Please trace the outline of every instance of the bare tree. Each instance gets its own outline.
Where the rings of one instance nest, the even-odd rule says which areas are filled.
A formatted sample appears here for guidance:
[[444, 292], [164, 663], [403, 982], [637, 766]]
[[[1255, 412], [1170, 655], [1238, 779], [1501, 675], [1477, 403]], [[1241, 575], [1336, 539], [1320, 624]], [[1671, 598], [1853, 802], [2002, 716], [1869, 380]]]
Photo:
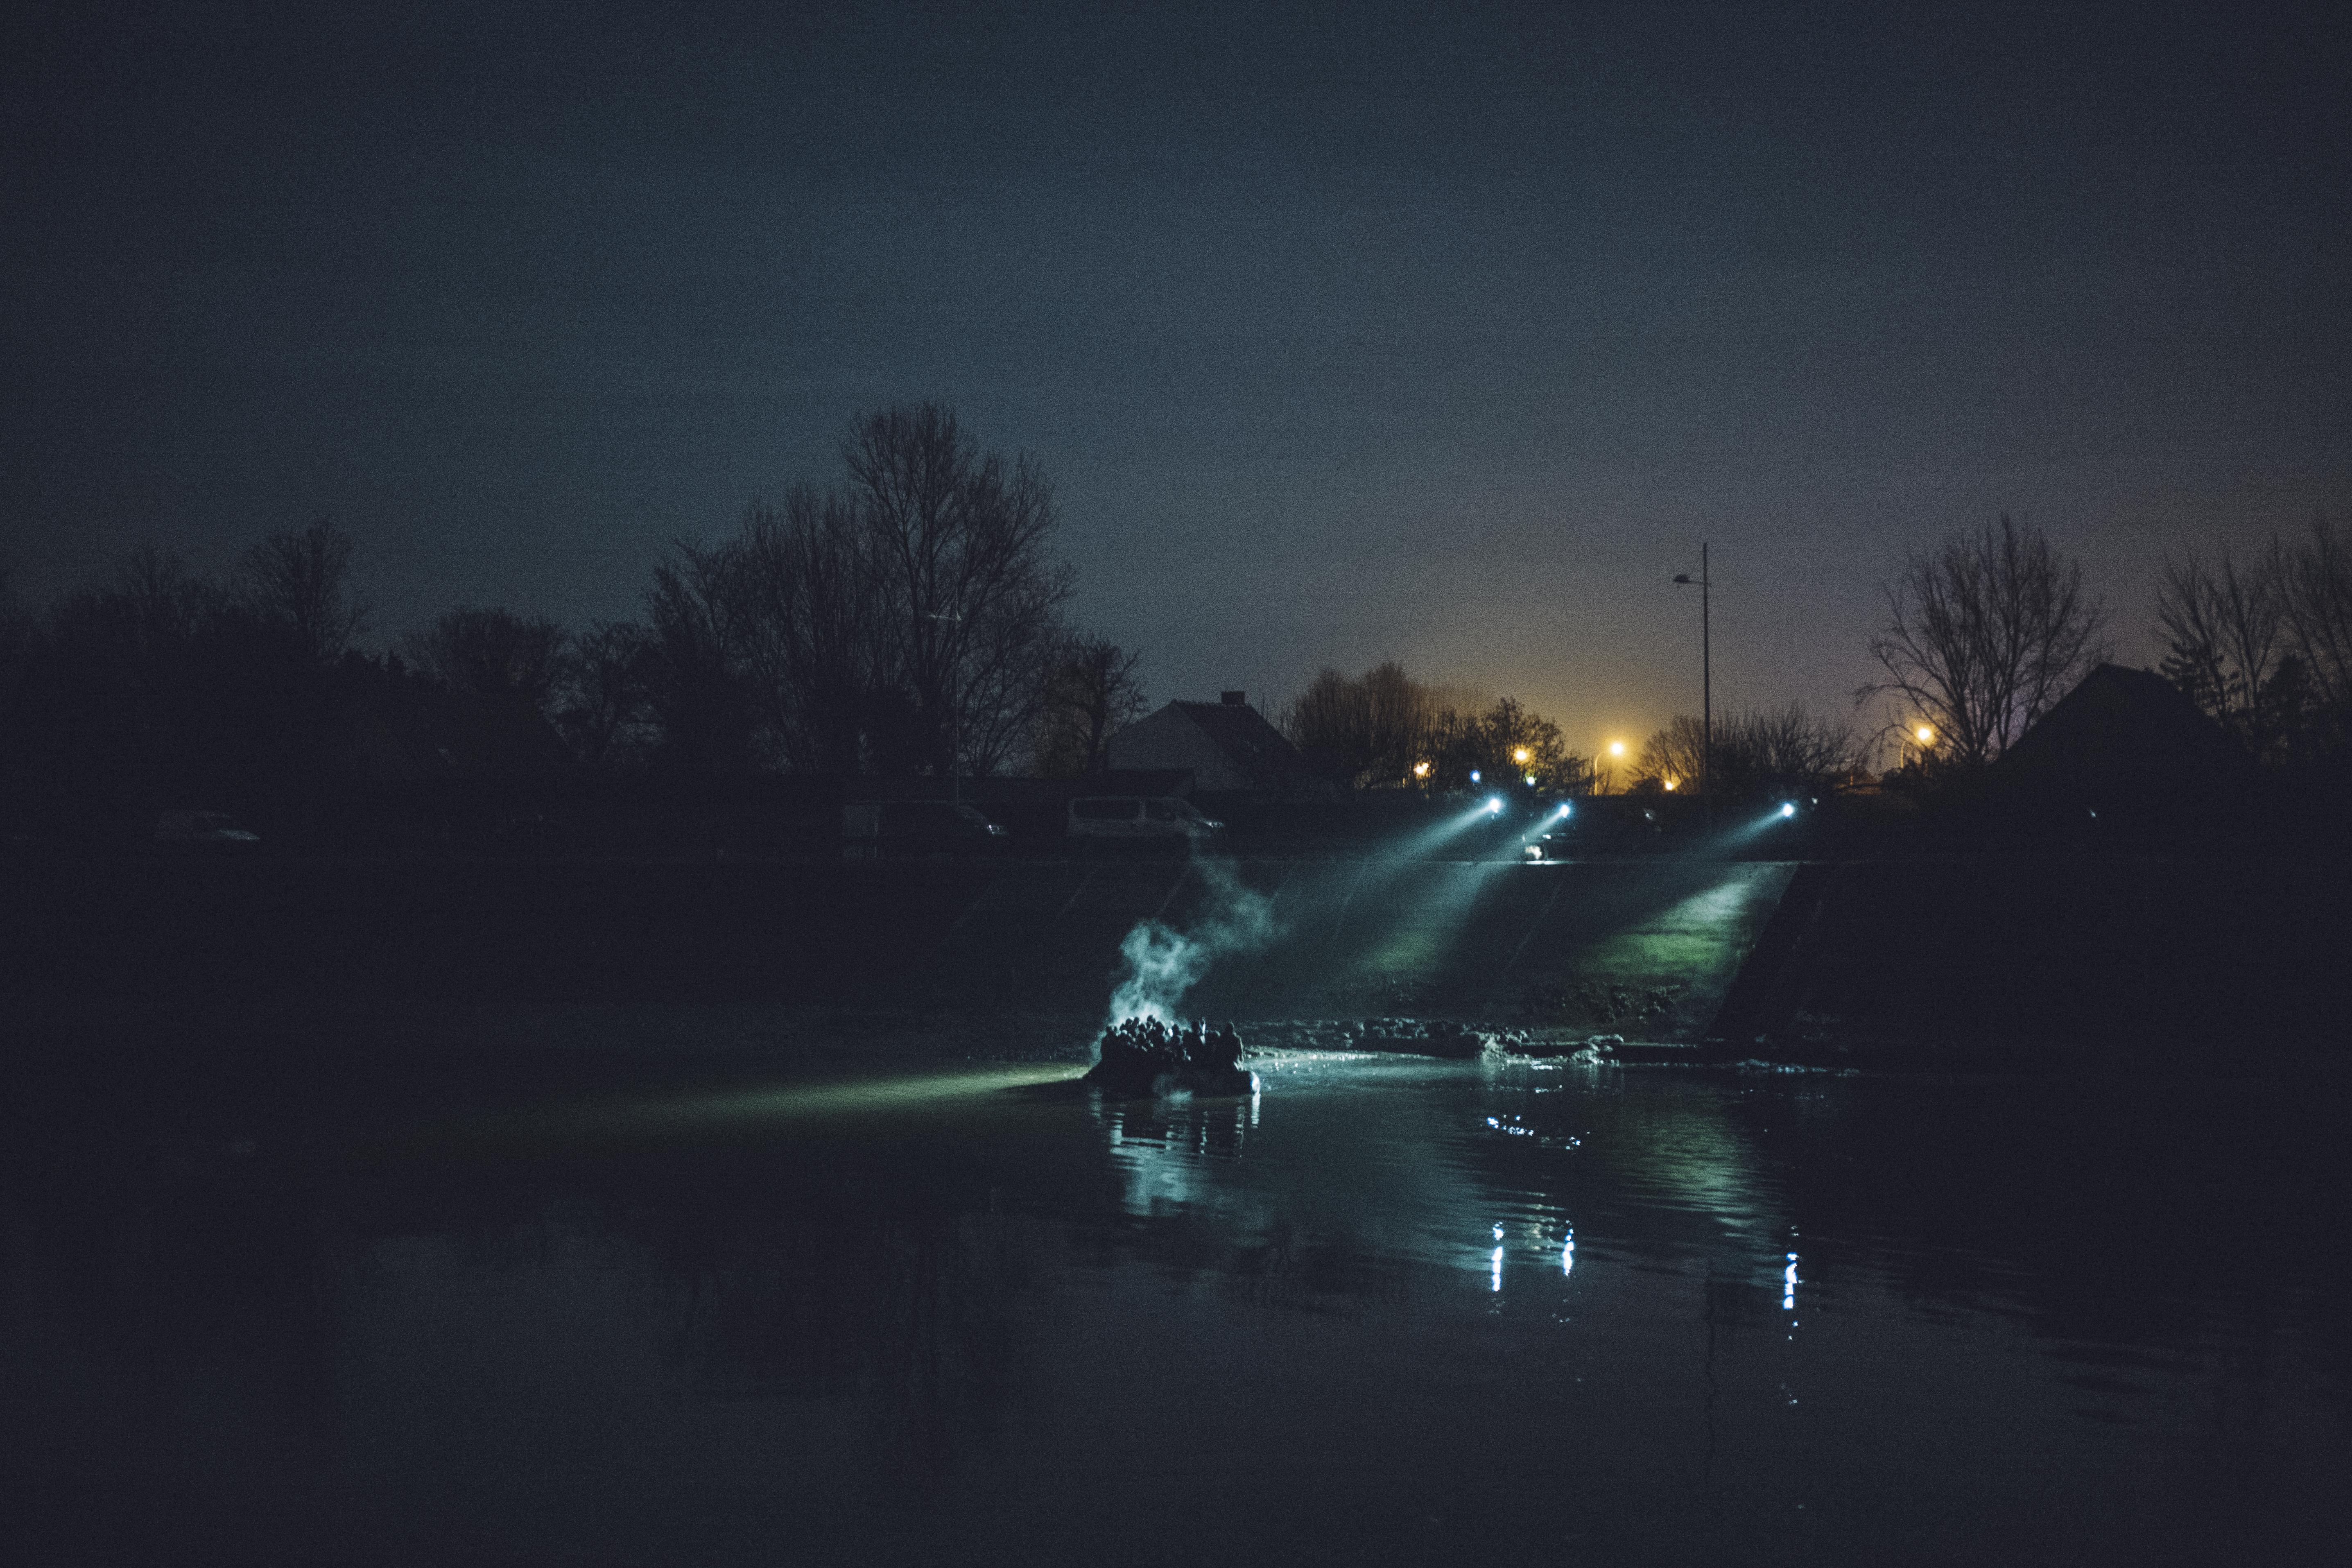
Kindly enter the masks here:
[[1801, 702], [1794, 701], [1776, 711], [1756, 710], [1735, 715], [1728, 729], [1735, 757], [1754, 783], [1777, 785], [1829, 786], [1853, 772], [1858, 764], [1858, 750], [1850, 727], [1814, 715]]
[[2165, 561], [2157, 596], [2158, 623], [2168, 647], [2162, 671], [2206, 713], [2236, 735], [2257, 756], [2268, 752], [2274, 742], [2266, 700], [2287, 648], [2284, 619], [2285, 555], [2275, 539], [2265, 552], [2242, 566], [2226, 552], [2213, 567], [2193, 553], [2181, 562]]
[[2352, 730], [2352, 546], [2330, 521], [2316, 519], [2300, 542], [2284, 549], [2280, 569], [2282, 614], [2294, 648], [2333, 743], [2341, 742]]
[[1402, 667], [1391, 659], [1352, 679], [1326, 667], [1285, 710], [1282, 728], [1294, 743], [1336, 759], [1360, 786], [1391, 786], [1412, 782], [1415, 763], [1432, 759], [1436, 751], [1431, 729], [1443, 705], [1431, 689], [1411, 679]]
[[1038, 774], [1047, 777], [1083, 777], [1101, 772], [1108, 764], [1108, 741], [1112, 731], [1141, 716], [1147, 704], [1137, 670], [1140, 656], [1100, 636], [1069, 632], [1046, 667], [1034, 759]]
[[1529, 778], [1541, 788], [1573, 788], [1590, 771], [1585, 758], [1569, 752], [1558, 723], [1526, 708], [1514, 698], [1505, 696], [1459, 726], [1450, 759], [1460, 769], [1476, 768], [1485, 783], [1493, 784]]
[[735, 546], [762, 720], [772, 729], [785, 765], [806, 771], [856, 773], [868, 761], [875, 693], [884, 679], [878, 641], [886, 619], [872, 553], [855, 510], [842, 497], [800, 486], [789, 492], [781, 511], [754, 502]]
[[[1765, 788], [1830, 787], [1847, 776], [1858, 765], [1858, 749], [1850, 728], [1813, 714], [1799, 701], [1777, 710], [1750, 710], [1720, 715], [1714, 725], [1711, 784], [1718, 795], [1734, 796]], [[1698, 716], [1678, 715], [1645, 740], [1636, 766], [1636, 786], [1695, 784], [1705, 746], [1705, 729]]]
[[1053, 646], [1058, 611], [1071, 593], [1071, 574], [1050, 561], [1046, 550], [1057, 519], [1051, 486], [1031, 459], [980, 453], [948, 407], [927, 404], [886, 409], [857, 420], [843, 445], [853, 506], [861, 526], [886, 616], [878, 641], [887, 676], [904, 694], [916, 747], [933, 773], [992, 772], [1031, 732], [1044, 689], [1038, 675]]
[[651, 638], [646, 628], [632, 623], [604, 622], [572, 637], [561, 667], [556, 722], [578, 760], [592, 766], [625, 762], [635, 757], [646, 743], [646, 729], [651, 715], [650, 683]]
[[461, 606], [443, 613], [427, 631], [407, 635], [402, 647], [415, 666], [453, 691], [487, 698], [520, 696], [543, 713], [551, 710], [570, 639], [562, 626], [543, 617], [523, 616], [507, 609]]
[[349, 579], [353, 541], [324, 519], [300, 531], [273, 533], [247, 552], [241, 564], [236, 584], [238, 597], [261, 621], [285, 631], [311, 663], [326, 666], [341, 658], [367, 616], [368, 606], [355, 593]]
[[1644, 742], [1636, 762], [1635, 783], [1655, 783], [1659, 787], [1681, 789], [1701, 778], [1706, 750], [1706, 731], [1698, 715], [1675, 715], [1668, 724], [1653, 732]]
[[2061, 558], [2039, 531], [2002, 517], [1996, 528], [1949, 536], [1934, 553], [1912, 556], [1899, 580], [1886, 590], [1890, 622], [1868, 645], [1885, 677], [1856, 692], [1856, 702], [1886, 696], [1906, 710], [1902, 723], [1922, 720], [1937, 728], [1945, 756], [1972, 765], [1995, 759], [2095, 664], [2100, 655], [2095, 640], [2105, 618], [2104, 608], [2084, 595], [2080, 564]]
[[1335, 760], [1360, 784], [1367, 781], [1370, 752], [1365, 740], [1366, 724], [1360, 687], [1336, 669], [1328, 666], [1318, 670], [1304, 690], [1286, 706], [1281, 716], [1281, 729], [1299, 749], [1317, 751]]
[[741, 552], [727, 546], [701, 547], [679, 542], [656, 570], [654, 584], [647, 594], [646, 699], [661, 736], [658, 759], [688, 773], [726, 775], [746, 773], [761, 758], [752, 670], [756, 637], [742, 582]]

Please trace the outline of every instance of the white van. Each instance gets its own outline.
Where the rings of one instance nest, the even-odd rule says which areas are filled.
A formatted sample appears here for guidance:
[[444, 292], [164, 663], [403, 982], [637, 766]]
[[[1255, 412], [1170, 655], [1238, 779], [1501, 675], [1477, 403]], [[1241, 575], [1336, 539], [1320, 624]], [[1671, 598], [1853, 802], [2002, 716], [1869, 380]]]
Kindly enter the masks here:
[[1206, 837], [1222, 830], [1223, 824], [1206, 816], [1188, 803], [1177, 798], [1110, 795], [1075, 798], [1069, 803], [1066, 832], [1068, 837], [1084, 841], [1165, 842], [1188, 841]]

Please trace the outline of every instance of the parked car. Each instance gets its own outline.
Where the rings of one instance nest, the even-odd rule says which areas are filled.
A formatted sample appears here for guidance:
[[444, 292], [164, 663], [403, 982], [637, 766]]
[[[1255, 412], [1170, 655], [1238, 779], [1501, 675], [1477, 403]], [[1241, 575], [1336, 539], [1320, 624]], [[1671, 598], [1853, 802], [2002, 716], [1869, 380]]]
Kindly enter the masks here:
[[1115, 795], [1074, 798], [1069, 804], [1066, 835], [1082, 847], [1123, 844], [1182, 847], [1222, 831], [1223, 824], [1210, 818], [1185, 801], [1177, 798]]
[[971, 805], [945, 802], [908, 801], [851, 804], [844, 806], [844, 850], [845, 858], [859, 858], [877, 856], [949, 856], [1001, 853], [1006, 847], [1008, 830]]
[[225, 851], [254, 848], [259, 842], [258, 835], [240, 826], [227, 814], [213, 810], [180, 809], [164, 811], [157, 816], [153, 840], [160, 848]]

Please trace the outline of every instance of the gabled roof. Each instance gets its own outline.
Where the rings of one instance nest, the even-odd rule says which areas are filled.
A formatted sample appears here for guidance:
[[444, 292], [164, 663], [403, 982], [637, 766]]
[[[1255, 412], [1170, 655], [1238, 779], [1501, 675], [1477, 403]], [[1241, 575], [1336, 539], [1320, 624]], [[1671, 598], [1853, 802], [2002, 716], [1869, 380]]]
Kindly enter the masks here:
[[1168, 704], [1195, 724], [1240, 769], [1269, 785], [1298, 773], [1301, 764], [1296, 748], [1254, 708], [1243, 703], [1178, 701]]
[[2047, 711], [1995, 764], [2000, 774], [2020, 780], [2059, 777], [2122, 776], [2151, 784], [2190, 777], [2221, 782], [2251, 771], [2251, 763], [2234, 742], [2169, 681], [2147, 670], [2102, 663]]

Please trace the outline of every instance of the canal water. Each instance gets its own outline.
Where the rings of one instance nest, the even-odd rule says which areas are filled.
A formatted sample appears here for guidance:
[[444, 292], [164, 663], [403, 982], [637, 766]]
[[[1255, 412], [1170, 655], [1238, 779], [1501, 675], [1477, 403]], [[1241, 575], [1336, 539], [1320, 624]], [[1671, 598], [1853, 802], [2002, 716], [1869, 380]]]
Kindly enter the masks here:
[[327, 1138], [187, 1130], [83, 1160], [55, 1141], [5, 1165], [0, 1456], [10, 1560], [582, 1563], [1415, 1562], [1936, 1563], [2336, 1562], [2352, 1522], [2342, 1093], [2309, 1084], [1964, 1082], [1302, 1055], [1265, 1059], [1251, 1099], [1106, 1102], [1069, 1083], [1069, 1065], [956, 1065], [858, 1080], [563, 1097]]

